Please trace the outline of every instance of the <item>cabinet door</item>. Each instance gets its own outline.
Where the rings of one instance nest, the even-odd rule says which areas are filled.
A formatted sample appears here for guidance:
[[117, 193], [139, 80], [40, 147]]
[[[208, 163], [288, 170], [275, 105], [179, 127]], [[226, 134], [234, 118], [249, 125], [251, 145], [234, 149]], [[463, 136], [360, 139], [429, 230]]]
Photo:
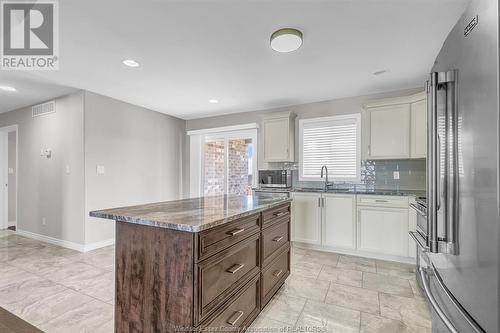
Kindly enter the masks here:
[[339, 247], [353, 249], [355, 248], [355, 195], [340, 195], [324, 194], [323, 199], [324, 206], [323, 213], [323, 230], [322, 235], [323, 245], [328, 246]]
[[411, 104], [411, 158], [425, 158], [427, 150], [427, 104], [425, 99]]
[[400, 256], [408, 256], [408, 209], [389, 208], [377, 207], [358, 207], [358, 249], [363, 251]]
[[370, 131], [369, 154], [370, 158], [375, 159], [406, 158], [410, 157], [410, 104], [398, 104], [398, 105], [375, 107], [368, 109], [370, 121]]
[[264, 144], [264, 158], [266, 162], [290, 161], [290, 126], [288, 117], [284, 118], [279, 118], [265, 119], [263, 122]]
[[294, 193], [293, 196], [294, 199], [292, 204], [293, 206], [292, 233], [292, 241], [313, 244], [321, 244], [321, 232], [320, 209], [319, 205], [321, 196], [319, 194], [311, 193]]

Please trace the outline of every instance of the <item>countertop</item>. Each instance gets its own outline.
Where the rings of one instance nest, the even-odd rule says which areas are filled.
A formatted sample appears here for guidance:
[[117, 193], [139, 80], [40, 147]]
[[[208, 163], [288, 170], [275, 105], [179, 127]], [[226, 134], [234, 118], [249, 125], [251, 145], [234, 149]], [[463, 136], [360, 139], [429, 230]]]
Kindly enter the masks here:
[[425, 197], [427, 192], [420, 190], [405, 190], [383, 189], [376, 189], [360, 187], [359, 189], [358, 187], [331, 189], [326, 190], [323, 188], [313, 188], [295, 187], [290, 188], [254, 188], [254, 191], [263, 192], [275, 193], [290, 192], [298, 192], [321, 193], [348, 194], [371, 195], [403, 196]]
[[246, 195], [228, 195], [212, 196], [156, 203], [126, 207], [94, 211], [90, 212], [90, 216], [131, 223], [190, 232], [197, 232], [209, 229], [258, 212], [292, 201], [288, 196], [270, 195], [262, 194]]

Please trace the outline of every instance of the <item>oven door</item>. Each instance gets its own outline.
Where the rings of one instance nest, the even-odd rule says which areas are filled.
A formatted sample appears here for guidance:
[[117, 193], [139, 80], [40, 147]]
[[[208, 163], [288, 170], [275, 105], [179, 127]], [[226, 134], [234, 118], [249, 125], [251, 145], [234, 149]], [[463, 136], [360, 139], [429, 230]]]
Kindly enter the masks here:
[[423, 251], [427, 251], [429, 249], [428, 244], [428, 222], [425, 210], [419, 205], [414, 203], [410, 203], [410, 208], [416, 212], [417, 219], [416, 232], [410, 232], [410, 236], [414, 239], [418, 247], [422, 248]]

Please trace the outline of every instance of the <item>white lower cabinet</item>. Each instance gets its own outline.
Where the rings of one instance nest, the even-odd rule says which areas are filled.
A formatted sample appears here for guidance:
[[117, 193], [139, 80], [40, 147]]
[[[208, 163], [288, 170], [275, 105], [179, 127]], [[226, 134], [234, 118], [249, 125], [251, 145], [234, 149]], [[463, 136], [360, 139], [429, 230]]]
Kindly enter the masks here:
[[414, 257], [414, 244], [410, 242], [408, 231], [414, 227], [412, 222], [409, 218], [408, 197], [343, 194], [329, 194], [294, 192], [293, 196], [292, 211], [292, 241], [312, 245], [316, 248], [322, 247], [326, 250], [336, 250], [350, 254], [393, 260], [399, 260], [403, 257]]
[[355, 195], [331, 194], [324, 194], [323, 199], [322, 222], [323, 220], [322, 245], [327, 246], [354, 249], [356, 248], [356, 226], [354, 222], [356, 213], [355, 206]]
[[311, 244], [320, 245], [321, 243], [321, 216], [320, 212], [321, 194], [313, 193], [293, 193], [293, 202], [292, 207], [293, 211], [292, 224], [292, 241]]
[[364, 207], [358, 207], [357, 211], [358, 225], [358, 231], [357, 235], [358, 241], [358, 250], [370, 252], [406, 257], [408, 256], [408, 208]]

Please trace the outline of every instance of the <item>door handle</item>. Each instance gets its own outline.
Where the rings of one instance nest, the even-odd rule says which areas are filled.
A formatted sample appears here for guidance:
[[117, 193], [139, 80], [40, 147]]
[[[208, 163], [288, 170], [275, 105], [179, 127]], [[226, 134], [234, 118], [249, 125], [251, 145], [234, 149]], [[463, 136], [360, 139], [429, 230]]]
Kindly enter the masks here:
[[234, 236], [241, 233], [245, 231], [245, 229], [243, 228], [238, 228], [240, 229], [235, 229], [228, 232], [226, 233], [229, 235]]
[[243, 315], [245, 313], [242, 311], [236, 311], [227, 321], [228, 324], [232, 326], [236, 325], [236, 324]]
[[236, 264], [234, 265], [227, 270], [226, 272], [233, 274], [234, 274], [244, 267], [246, 265], [242, 264]]

